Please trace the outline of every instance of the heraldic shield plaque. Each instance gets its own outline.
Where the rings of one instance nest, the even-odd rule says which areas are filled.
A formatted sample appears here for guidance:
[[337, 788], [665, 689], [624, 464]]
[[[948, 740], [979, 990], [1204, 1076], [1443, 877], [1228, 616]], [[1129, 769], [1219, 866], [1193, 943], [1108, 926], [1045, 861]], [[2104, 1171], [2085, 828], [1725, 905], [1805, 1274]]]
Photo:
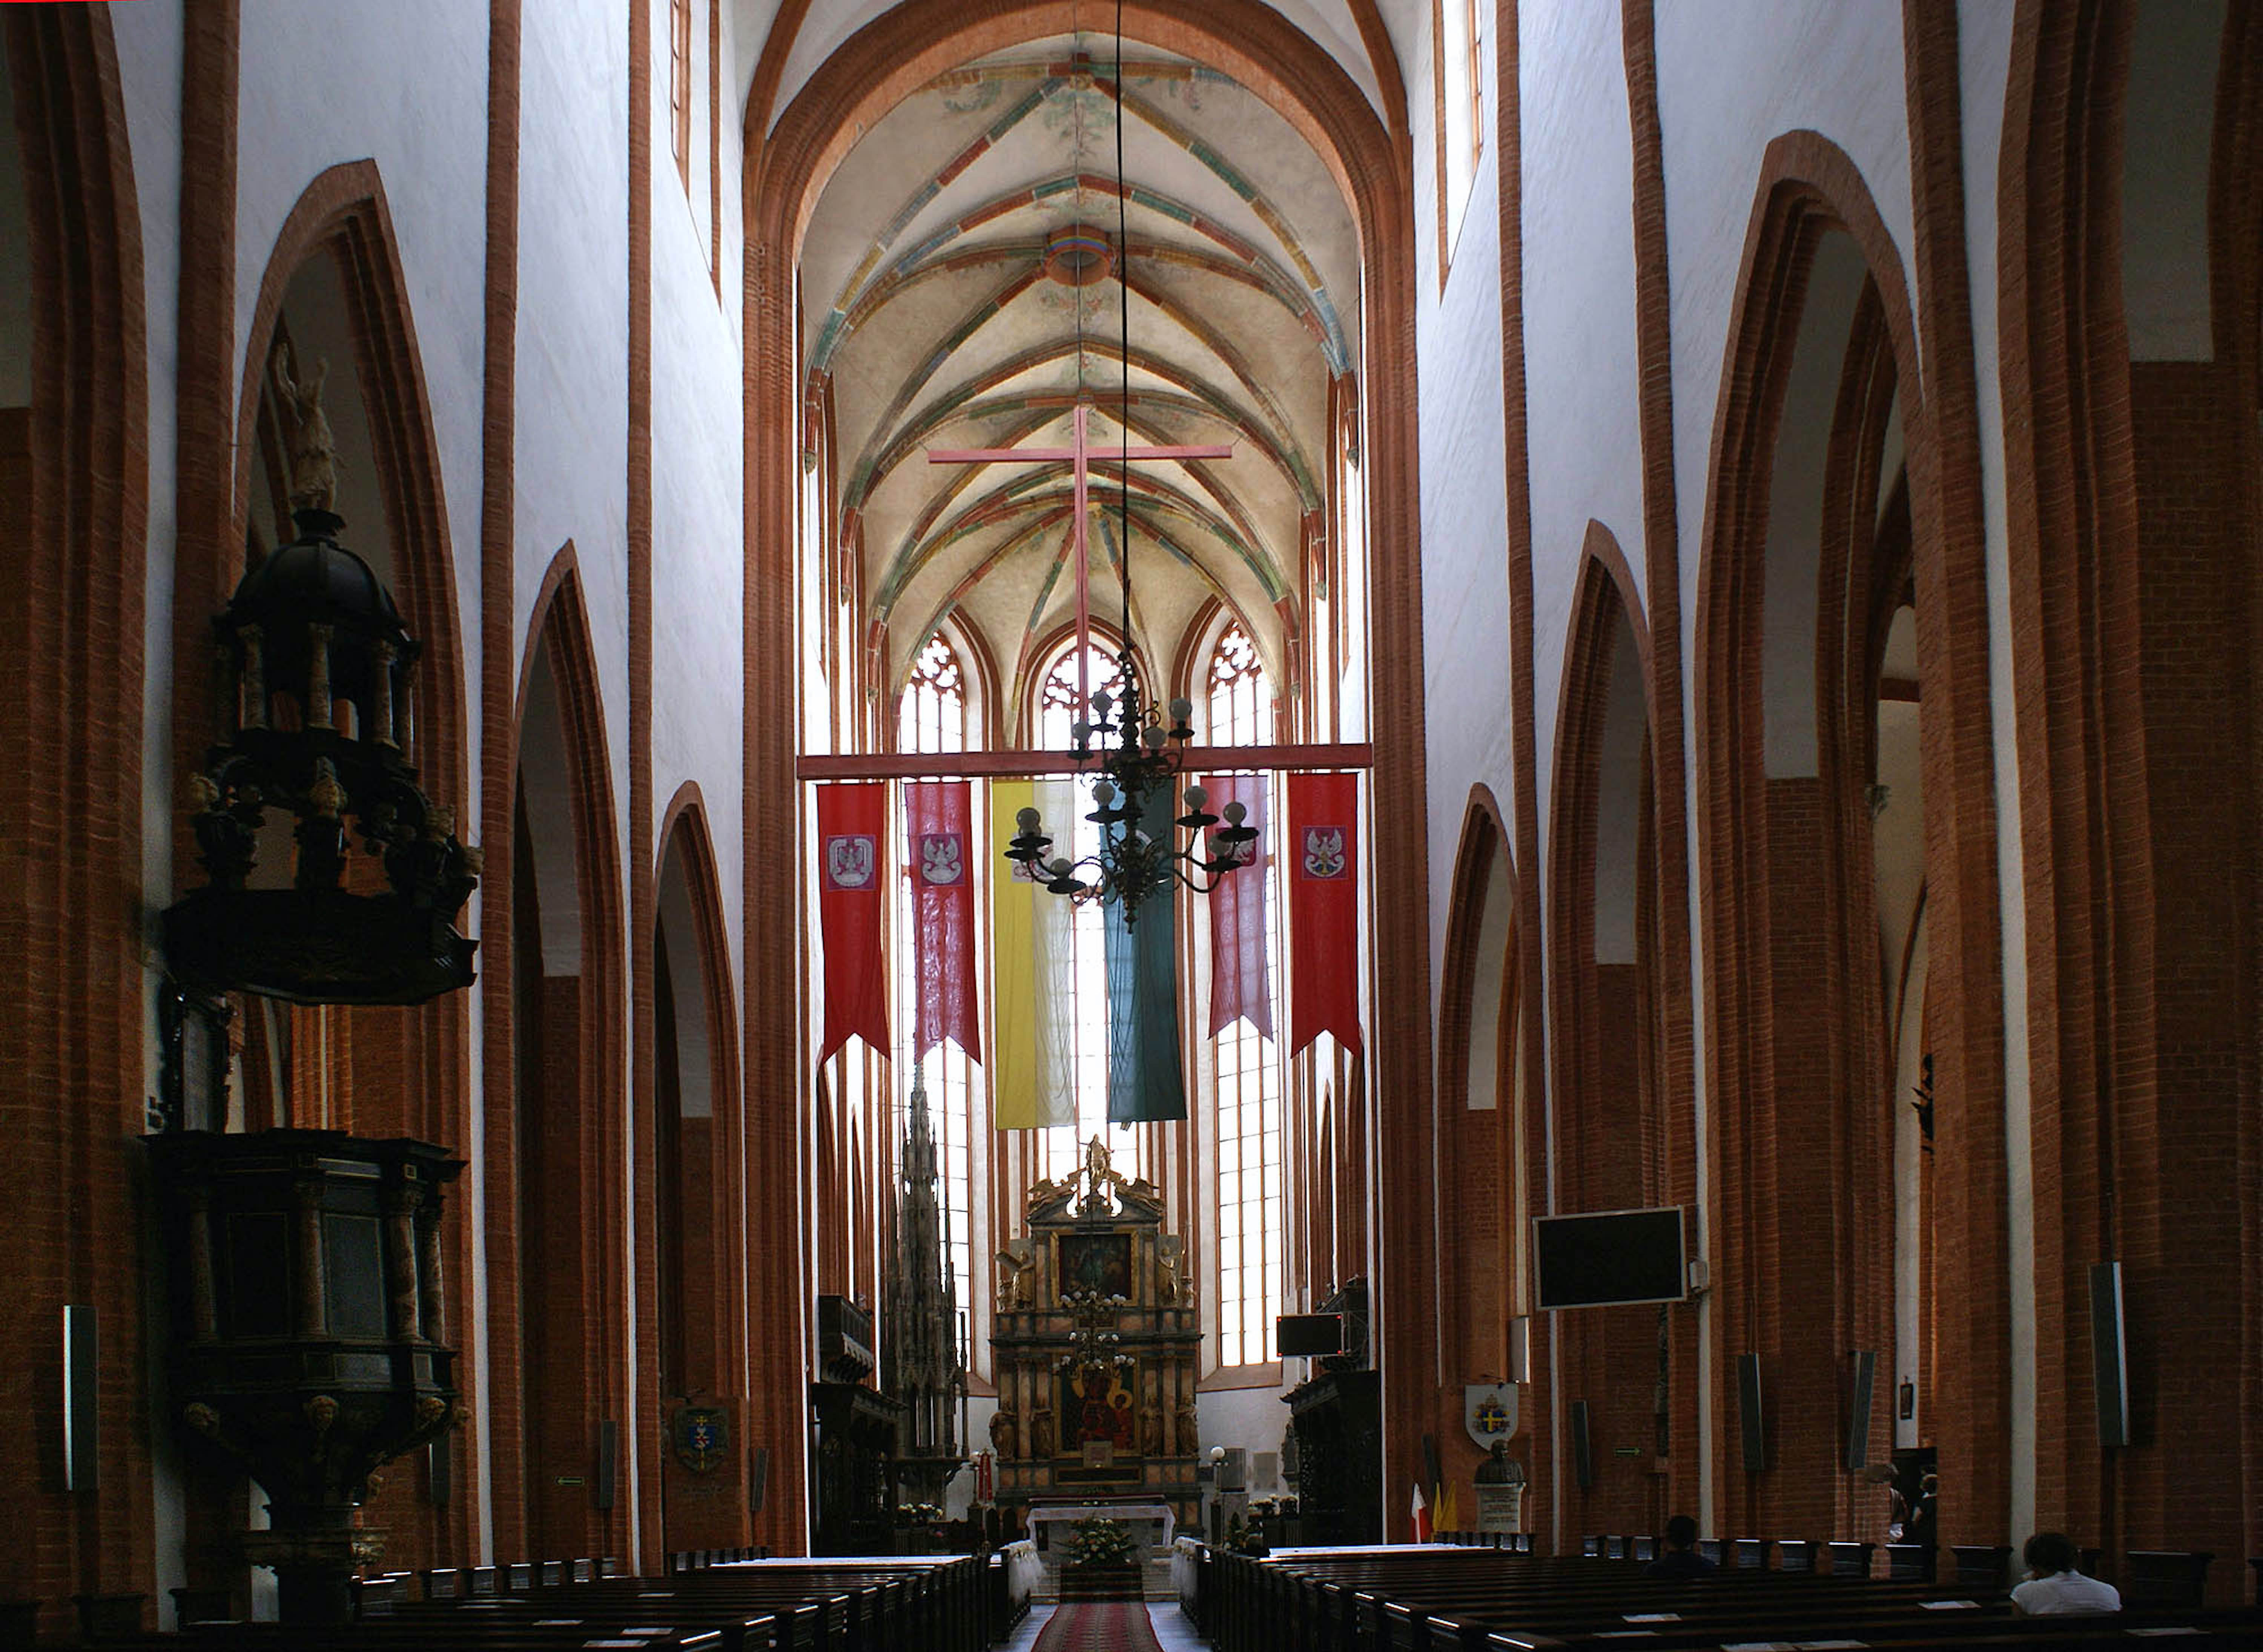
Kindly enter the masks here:
[[662, 1526], [666, 1547], [675, 1550], [734, 1547], [752, 1541], [752, 1514], [749, 1494], [749, 1453], [741, 1439], [739, 1401], [704, 1396], [668, 1403], [665, 1411], [666, 1453], [662, 1461]]
[[729, 1460], [731, 1429], [727, 1412], [718, 1407], [688, 1404], [676, 1410], [671, 1431], [673, 1450], [678, 1463], [693, 1474], [710, 1474]]

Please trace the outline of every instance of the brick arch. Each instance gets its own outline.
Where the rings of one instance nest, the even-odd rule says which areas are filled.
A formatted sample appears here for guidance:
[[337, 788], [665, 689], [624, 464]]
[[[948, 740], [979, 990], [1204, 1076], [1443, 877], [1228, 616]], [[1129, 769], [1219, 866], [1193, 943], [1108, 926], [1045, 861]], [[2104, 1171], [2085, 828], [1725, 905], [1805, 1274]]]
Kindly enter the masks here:
[[[676, 1273], [689, 1292], [681, 1307], [687, 1341], [703, 1326], [705, 1346], [687, 1359], [685, 1391], [711, 1395], [741, 1417], [748, 1398], [748, 1328], [742, 1317], [747, 1259], [742, 1248], [719, 1241], [745, 1200], [744, 1111], [739, 1085], [737, 1015], [729, 933], [706, 807], [698, 782], [686, 779], [668, 803], [657, 834], [654, 923], [660, 923], [659, 893], [671, 856], [679, 863], [690, 909], [691, 956], [672, 962], [670, 986], [673, 994], [698, 993], [706, 1036], [704, 1052], [676, 1046], [678, 1063], [705, 1056], [711, 1078], [711, 1120], [697, 1140], [679, 1135], [673, 1147], [678, 1184], [666, 1188], [654, 1083], [655, 1118], [640, 1123], [639, 1207], [654, 1212], [652, 1241], [638, 1245], [639, 1392], [654, 1396], [637, 1424], [655, 1478], [669, 1476], [663, 1408], [673, 1392], [663, 1390], [659, 1373], [660, 1222], [669, 1202], [698, 1198], [712, 1216], [707, 1243], [698, 1246], [679, 1228]], [[665, 1550], [735, 1546], [746, 1541], [743, 1453], [720, 1476], [731, 1493], [719, 1510], [711, 1497], [667, 1503], [659, 1536]]]
[[[1953, 1493], [1942, 1504], [1947, 1534], [1996, 1540], [2009, 1500], [2009, 1322], [1999, 952], [1982, 538], [1975, 518], [1977, 479], [1959, 388], [1935, 407], [1898, 250], [1852, 159], [1818, 134], [1782, 134], [1763, 155], [1724, 361], [1702, 534], [1695, 670], [1710, 1092], [1718, 1098], [1706, 1148], [1715, 1196], [1714, 1391], [1734, 1394], [1734, 1356], [1755, 1351], [1772, 1359], [1784, 1408], [1833, 1407], [1843, 1350], [1874, 1345], [1881, 1286], [1842, 1229], [1828, 1257], [1784, 1235], [1812, 1229], [1802, 1200], [1844, 1213], [1867, 1175], [1871, 1147], [1813, 1130], [1792, 1097], [1827, 1090], [1834, 1033], [1811, 1039], [1820, 1013], [1800, 1009], [1800, 992], [1825, 978], [1829, 927], [1821, 902], [1833, 875], [1818, 877], [1826, 801], [1817, 781], [1770, 781], [1761, 769], [1758, 663], [1762, 560], [1775, 444], [1809, 269], [1822, 235], [1843, 230], [1861, 252], [1902, 402], [1918, 609], [1934, 980], [1939, 1151], [1936, 1215], [1943, 1296], [1961, 1306], [1941, 1336], [1932, 1428]], [[1807, 1473], [1746, 1477], [1730, 1428], [1713, 1441], [1717, 1521], [1853, 1525], [1854, 1491], [1823, 1457], [1834, 1431], [1785, 1426], [1777, 1445], [1818, 1457]], [[1967, 386], [1970, 375], [1935, 355], [1945, 386]], [[1804, 1151], [1839, 1168], [1797, 1169]]]
[[[526, 706], [536, 671], [552, 671], [565, 755], [581, 944], [575, 982], [539, 1004], [546, 1072], [563, 1075], [574, 1111], [567, 1129], [545, 1138], [540, 1149], [562, 1160], [571, 1197], [526, 1207], [520, 1180], [526, 1148], [517, 1129], [517, 1098], [509, 1083], [488, 1086], [485, 1100], [489, 1357], [494, 1552], [531, 1554], [534, 1531], [550, 1546], [610, 1545], [589, 1553], [620, 1553], [636, 1497], [634, 1453], [625, 1453], [611, 1513], [589, 1507], [584, 1493], [554, 1487], [556, 1460], [586, 1461], [601, 1420], [625, 1421], [633, 1350], [617, 1340], [630, 1321], [622, 1261], [628, 1199], [626, 1146], [619, 1099], [627, 1092], [627, 947], [618, 817], [597, 669], [574, 546], [569, 541], [552, 562], [534, 597], [520, 669], [512, 747], [524, 754]], [[570, 1260], [550, 1272], [579, 1286], [579, 1299], [555, 1286], [544, 1317], [579, 1353], [536, 1344], [548, 1370], [568, 1373], [563, 1388], [546, 1389], [531, 1417], [521, 1380], [528, 1340], [544, 1330], [521, 1322], [521, 1208], [549, 1220], [539, 1242], [563, 1248]], [[541, 953], [513, 946], [512, 971], [529, 970], [539, 989]], [[541, 1474], [531, 1475], [531, 1447], [549, 1435]], [[488, 992], [516, 993], [527, 983], [489, 979]], [[547, 1500], [538, 1523], [526, 1504], [531, 1489]], [[512, 1052], [489, 1048], [488, 1061], [510, 1064]], [[521, 856], [512, 855], [514, 879], [531, 870]]]
[[[18, 1172], [57, 1197], [25, 1203], [13, 1216], [18, 1255], [44, 1259], [18, 1286], [0, 1342], [0, 1364], [25, 1374], [54, 1370], [54, 1328], [67, 1301], [99, 1308], [105, 1360], [138, 1375], [145, 1359], [142, 1285], [134, 1246], [115, 1242], [141, 1225], [120, 1141], [149, 1127], [142, 1109], [147, 976], [134, 895], [144, 888], [141, 834], [144, 587], [148, 516], [146, 328], [141, 223], [110, 16], [103, 7], [16, 7], [0, 20], [15, 104], [15, 128], [0, 132], [0, 167], [21, 163], [30, 244], [32, 403], [0, 415], [0, 666], [10, 677], [0, 738], [12, 782], [0, 808], [0, 860], [40, 873], [11, 879], [0, 989], [19, 1011], [0, 1032], [0, 1113]], [[150, 1407], [138, 1380], [102, 1385], [98, 1485], [75, 1496], [56, 1489], [62, 1405], [54, 1378], [38, 1374], [27, 1385], [31, 1414], [0, 1446], [0, 1489], [24, 1538], [5, 1563], [8, 1593], [47, 1599], [41, 1629], [60, 1634], [72, 1591], [155, 1591]]]
[[[1442, 1469], [1448, 1480], [1467, 1481], [1483, 1459], [1462, 1427], [1461, 1378], [1507, 1377], [1508, 1320], [1529, 1313], [1524, 1216], [1546, 1208], [1545, 1122], [1542, 1097], [1522, 1086], [1516, 1040], [1537, 1037], [1537, 1007], [1522, 965], [1522, 914], [1508, 821], [1493, 789], [1480, 781], [1471, 787], [1456, 855], [1441, 968], [1437, 1040], [1437, 1125], [1442, 1160], [1452, 1164], [1458, 1198], [1444, 1219], [1438, 1294], [1463, 1309], [1442, 1351], [1447, 1378], [1435, 1400]], [[1472, 1109], [1471, 1066], [1484, 959], [1486, 916], [1496, 889], [1507, 906], [1507, 927], [1500, 952], [1495, 1091], [1487, 1106]], [[1529, 1318], [1531, 1375], [1518, 1432], [1508, 1447], [1536, 1487], [1553, 1484], [1547, 1321]], [[1528, 1172], [1523, 1185], [1516, 1185], [1519, 1164]]]
[[359, 377], [369, 404], [372, 446], [395, 549], [396, 595], [410, 630], [425, 649], [418, 674], [420, 759], [428, 788], [445, 800], [465, 796], [466, 768], [462, 656], [442, 471], [399, 249], [377, 163], [365, 159], [335, 164], [312, 180], [285, 219], [260, 280], [244, 355], [236, 424], [232, 544], [242, 544], [249, 507], [251, 457], [257, 451], [257, 420], [270, 347], [289, 282], [308, 258], [327, 254], [336, 259], [347, 299]]
[[[748, 109], [745, 285], [748, 704], [745, 779], [748, 844], [791, 840], [796, 830], [792, 729], [767, 724], [758, 708], [792, 701], [796, 639], [792, 619], [797, 376], [792, 293], [801, 233], [823, 183], [863, 126], [947, 64], [1067, 28], [1073, 11], [1066, 0], [916, 0], [887, 11], [836, 50], [771, 126], [766, 126], [775, 79], [768, 58]], [[1434, 1359], [1436, 1317], [1427, 1168], [1430, 1162], [1428, 900], [1421, 753], [1424, 748], [1415, 410], [1412, 396], [1391, 396], [1371, 407], [1368, 444], [1373, 588], [1370, 700], [1376, 708], [1377, 947], [1406, 989], [1380, 1020], [1372, 1058], [1381, 1110], [1376, 1161], [1384, 1193], [1380, 1337], [1387, 1390]], [[1266, 99], [1309, 140], [1349, 202], [1362, 239], [1366, 308], [1361, 336], [1378, 380], [1411, 351], [1415, 317], [1410, 157], [1338, 64], [1275, 10], [1244, 0], [1136, 0], [1124, 10], [1126, 35], [1218, 65]], [[749, 954], [747, 982], [748, 1091], [800, 1095], [798, 960], [778, 946]], [[801, 1431], [786, 1365], [768, 1386], [780, 1396], [762, 1431], [781, 1445], [784, 1496], [773, 1498], [763, 1536], [779, 1544], [801, 1540]], [[796, 895], [748, 851], [746, 871], [749, 932], [793, 934]], [[1385, 1447], [1386, 1482], [1401, 1483], [1419, 1457], [1421, 1408], [1392, 1403]], [[799, 1128], [786, 1118], [750, 1147], [783, 1182], [799, 1174]], [[782, 1202], [751, 1238], [783, 1259], [801, 1254], [796, 1213]], [[804, 1308], [780, 1280], [758, 1286], [757, 1322], [784, 1330], [799, 1324]], [[1404, 1531], [1404, 1511], [1389, 1514], [1391, 1531]]]
[[[1657, 695], [1651, 634], [1626, 557], [1608, 527], [1591, 520], [1585, 537], [1565, 645], [1554, 749], [1547, 936], [1553, 1210], [1571, 1211], [1693, 1202], [1696, 1148], [1692, 1098], [1675, 1083], [1671, 1057], [1677, 974], [1663, 921], [1668, 862], [1683, 846], [1663, 840], [1659, 830]], [[1697, 1344], [1694, 1315], [1668, 1311], [1662, 1344], [1659, 1309], [1623, 1308], [1585, 1313], [1556, 1330], [1560, 1395], [1587, 1401], [1599, 1450], [1594, 1488], [1557, 1484], [1563, 1525], [1581, 1530], [1648, 1530], [1695, 1499]], [[1596, 946], [1608, 730], [1623, 646], [1631, 648], [1643, 727], [1634, 752], [1634, 841], [1630, 848], [1632, 958], [1604, 961]], [[1666, 1458], [1666, 1474], [1638, 1474], [1599, 1448], [1605, 1442]], [[1666, 1450], [1659, 1452], [1656, 1423], [1661, 1351], [1667, 1360]]]

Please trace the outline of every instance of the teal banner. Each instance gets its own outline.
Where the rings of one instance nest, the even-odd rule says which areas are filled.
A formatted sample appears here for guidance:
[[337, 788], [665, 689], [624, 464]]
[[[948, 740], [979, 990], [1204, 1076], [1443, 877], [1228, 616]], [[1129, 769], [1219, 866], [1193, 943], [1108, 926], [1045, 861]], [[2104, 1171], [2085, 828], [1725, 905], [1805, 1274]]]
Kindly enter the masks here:
[[1179, 1037], [1175, 964], [1175, 889], [1169, 887], [1149, 895], [1139, 906], [1137, 924], [1127, 924], [1117, 902], [1103, 904], [1104, 956], [1110, 1019], [1109, 1121], [1117, 1125], [1186, 1119], [1187, 1112]]

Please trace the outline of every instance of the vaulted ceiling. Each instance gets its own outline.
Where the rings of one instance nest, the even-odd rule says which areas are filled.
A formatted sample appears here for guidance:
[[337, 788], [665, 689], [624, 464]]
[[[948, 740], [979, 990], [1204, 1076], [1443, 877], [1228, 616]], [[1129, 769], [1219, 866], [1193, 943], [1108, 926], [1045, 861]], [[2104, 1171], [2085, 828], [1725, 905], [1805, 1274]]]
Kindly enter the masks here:
[[1115, 621], [1119, 543], [1118, 445], [1233, 445], [1231, 459], [1134, 462], [1128, 469], [1134, 635], [1151, 658], [1168, 663], [1197, 612], [1216, 598], [1245, 620], [1275, 671], [1302, 625], [1299, 555], [1324, 518], [1334, 386], [1348, 397], [1360, 344], [1356, 230], [1334, 180], [1301, 135], [1256, 96], [1211, 69], [1127, 42], [1123, 54], [1123, 188], [1118, 188], [1115, 42], [1092, 32], [1030, 43], [947, 72], [907, 98], [863, 136], [828, 183], [809, 223], [801, 266], [804, 365], [813, 397], [830, 396], [843, 543], [854, 547], [870, 620], [886, 626], [887, 685], [898, 685], [920, 645], [946, 618], [982, 637], [1011, 685], [1074, 612], [1072, 475], [1065, 462], [932, 465], [930, 449], [1068, 446], [1078, 402], [1087, 402], [1095, 475], [1088, 528], [1095, 617]]

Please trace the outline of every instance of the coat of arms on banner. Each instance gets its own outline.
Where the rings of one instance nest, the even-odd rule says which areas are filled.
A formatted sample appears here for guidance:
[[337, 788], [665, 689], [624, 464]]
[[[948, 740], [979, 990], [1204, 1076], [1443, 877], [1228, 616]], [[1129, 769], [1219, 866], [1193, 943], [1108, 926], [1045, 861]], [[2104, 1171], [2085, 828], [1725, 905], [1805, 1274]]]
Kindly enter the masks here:
[[1347, 871], [1346, 830], [1340, 826], [1309, 826], [1303, 829], [1303, 873], [1309, 878], [1328, 880], [1343, 878]]
[[730, 1446], [729, 1414], [720, 1408], [685, 1405], [676, 1411], [671, 1431], [673, 1449], [679, 1462], [689, 1471], [703, 1474], [713, 1471], [726, 1460]]
[[931, 833], [922, 835], [920, 841], [920, 867], [922, 882], [936, 886], [949, 886], [959, 884], [964, 879], [963, 845], [960, 835], [956, 833]]
[[834, 836], [825, 840], [824, 874], [828, 887], [842, 889], [861, 889], [871, 884], [874, 874], [876, 856], [873, 838], [867, 834]]
[[1516, 1433], [1518, 1423], [1518, 1391], [1513, 1383], [1465, 1385], [1464, 1421], [1469, 1437], [1482, 1449], [1489, 1449], [1494, 1441], [1509, 1439]]

